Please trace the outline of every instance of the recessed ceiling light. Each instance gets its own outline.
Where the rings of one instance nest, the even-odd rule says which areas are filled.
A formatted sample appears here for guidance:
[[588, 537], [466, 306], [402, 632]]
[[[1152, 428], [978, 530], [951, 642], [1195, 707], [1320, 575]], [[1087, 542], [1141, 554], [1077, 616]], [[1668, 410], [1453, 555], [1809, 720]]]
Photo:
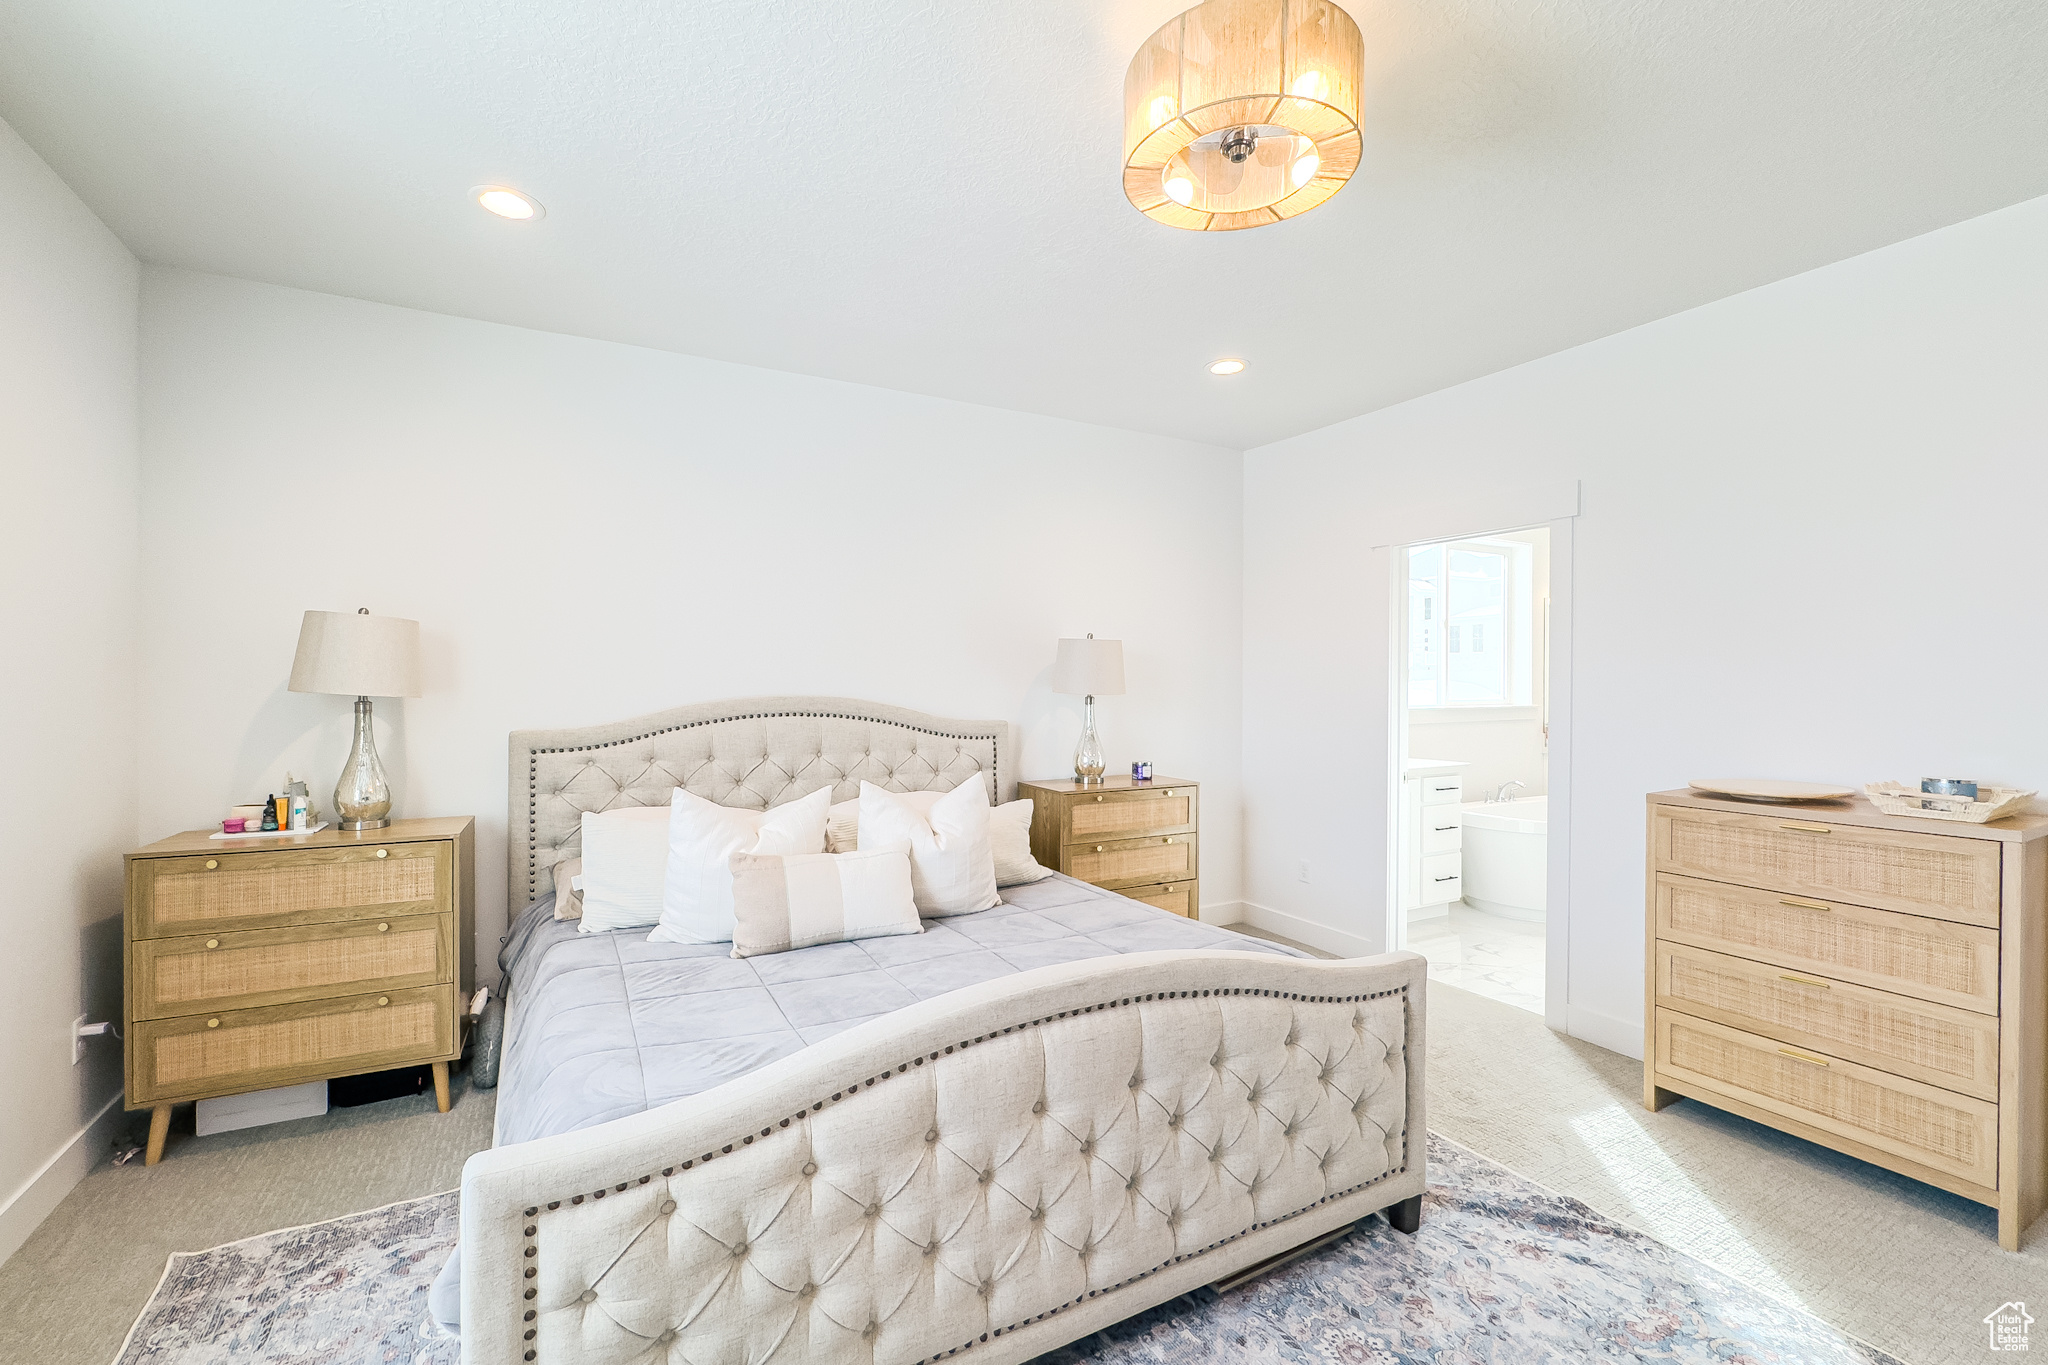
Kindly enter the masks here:
[[1237, 358], [1224, 358], [1215, 361], [1208, 367], [1211, 374], [1222, 376], [1233, 375], [1243, 371], [1246, 367], [1246, 362]]
[[481, 207], [498, 216], [515, 221], [536, 220], [545, 216], [545, 209], [539, 202], [516, 190], [503, 186], [488, 185], [474, 187], [471, 192], [474, 199]]

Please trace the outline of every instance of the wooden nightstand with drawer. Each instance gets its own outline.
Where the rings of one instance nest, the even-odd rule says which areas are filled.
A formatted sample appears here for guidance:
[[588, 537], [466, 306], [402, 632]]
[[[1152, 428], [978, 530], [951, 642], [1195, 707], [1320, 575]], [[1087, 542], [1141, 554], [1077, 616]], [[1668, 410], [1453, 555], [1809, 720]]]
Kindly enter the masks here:
[[2048, 839], [2048, 816], [2020, 816], [1982, 825], [1884, 816], [1862, 798], [1829, 806], [1769, 808], [1684, 791], [1649, 797], [1645, 1104], [1653, 1110], [1682, 1095], [1728, 1110], [1996, 1208], [2000, 1244], [2010, 1251], [2048, 1202]]
[[210, 840], [206, 830], [177, 835], [126, 855], [125, 992], [126, 1106], [152, 1111], [146, 1164], [159, 1162], [173, 1104], [431, 1062], [438, 1106], [449, 1109], [448, 1063], [461, 1056], [460, 1010], [474, 984], [474, 820], [463, 818], [395, 821], [384, 829], [253, 840]]
[[1157, 778], [1145, 783], [1119, 776], [1084, 785], [1072, 780], [1019, 782], [1018, 798], [1033, 800], [1031, 843], [1034, 858], [1044, 866], [1182, 916], [1199, 919], [1198, 785], [1176, 779]]

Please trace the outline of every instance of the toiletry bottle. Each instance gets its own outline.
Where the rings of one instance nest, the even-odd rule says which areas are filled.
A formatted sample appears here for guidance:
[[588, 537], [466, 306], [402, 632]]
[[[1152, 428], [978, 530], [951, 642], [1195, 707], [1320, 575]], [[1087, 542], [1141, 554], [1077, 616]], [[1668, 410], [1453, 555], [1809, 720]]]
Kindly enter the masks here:
[[278, 829], [277, 814], [277, 797], [273, 794], [266, 798], [261, 826], [263, 832], [272, 832]]

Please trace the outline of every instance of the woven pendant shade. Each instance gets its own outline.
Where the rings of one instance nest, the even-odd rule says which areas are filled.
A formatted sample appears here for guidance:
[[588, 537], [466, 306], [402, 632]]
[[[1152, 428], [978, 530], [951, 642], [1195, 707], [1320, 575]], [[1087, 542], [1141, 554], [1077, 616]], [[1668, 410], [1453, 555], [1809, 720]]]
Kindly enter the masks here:
[[1340, 189], [1356, 169], [1360, 153], [1359, 117], [1363, 43], [1355, 21], [1331, 0], [1208, 0], [1166, 24], [1146, 41], [1130, 64], [1125, 81], [1125, 190], [1133, 205], [1157, 222], [1192, 230], [1233, 230], [1278, 222], [1321, 204]]

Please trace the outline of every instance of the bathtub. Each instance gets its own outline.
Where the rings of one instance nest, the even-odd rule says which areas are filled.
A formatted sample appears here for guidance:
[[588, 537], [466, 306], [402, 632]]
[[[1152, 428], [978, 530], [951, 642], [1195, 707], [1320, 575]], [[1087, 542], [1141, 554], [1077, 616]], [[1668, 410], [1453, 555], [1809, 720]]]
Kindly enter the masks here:
[[1474, 908], [1506, 918], [1534, 922], [1545, 920], [1546, 900], [1547, 797], [1537, 796], [1495, 803], [1473, 802], [1461, 804], [1463, 900]]

